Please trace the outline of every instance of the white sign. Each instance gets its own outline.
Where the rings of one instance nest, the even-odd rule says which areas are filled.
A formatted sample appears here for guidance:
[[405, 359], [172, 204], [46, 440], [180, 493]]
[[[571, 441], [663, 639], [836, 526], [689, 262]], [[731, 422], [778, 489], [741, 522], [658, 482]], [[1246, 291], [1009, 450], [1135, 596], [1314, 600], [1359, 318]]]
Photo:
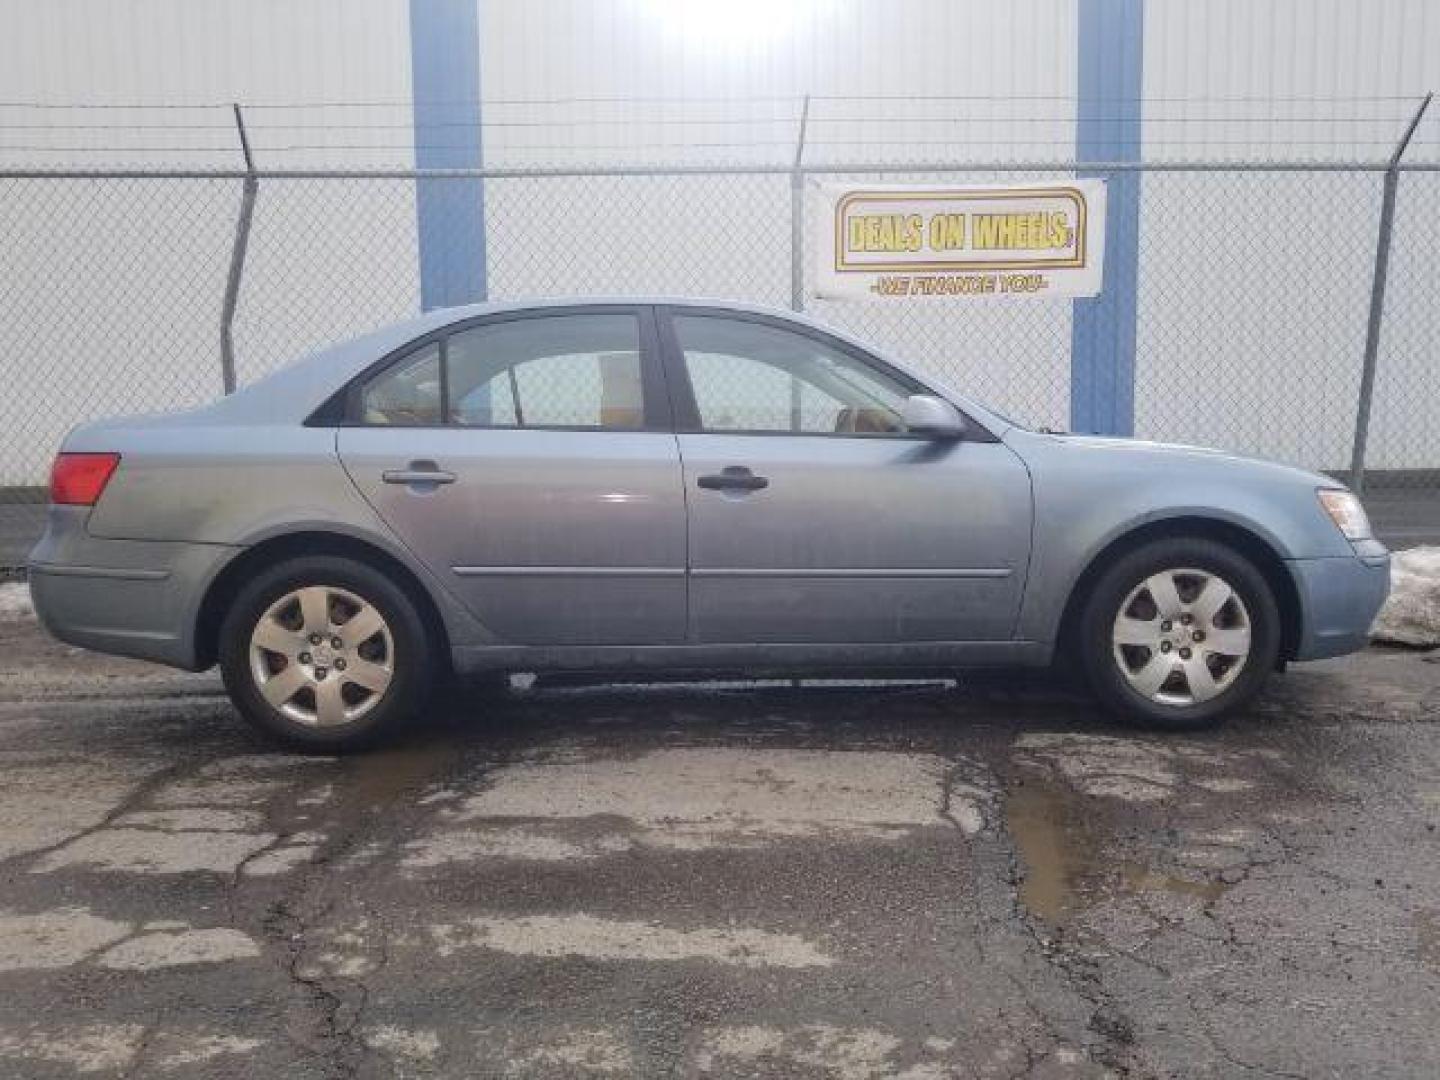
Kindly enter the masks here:
[[906, 299], [917, 297], [991, 298], [1095, 296], [1102, 286], [1106, 182], [1099, 179], [1077, 179], [1053, 184], [943, 187], [818, 185], [823, 205], [815, 295], [821, 298]]

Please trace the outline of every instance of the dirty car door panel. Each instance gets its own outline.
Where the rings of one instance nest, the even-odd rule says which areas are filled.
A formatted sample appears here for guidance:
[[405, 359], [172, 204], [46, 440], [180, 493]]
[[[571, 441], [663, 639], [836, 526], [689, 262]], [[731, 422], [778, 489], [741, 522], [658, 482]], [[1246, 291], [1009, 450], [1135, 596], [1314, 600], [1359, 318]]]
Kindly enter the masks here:
[[339, 430], [339, 454], [358, 487], [404, 543], [419, 555], [503, 644], [643, 645], [680, 643], [685, 631], [685, 513], [676, 440], [653, 415], [654, 377], [647, 311], [611, 308], [571, 314], [480, 322], [440, 339], [437, 362], [406, 381], [404, 360], [360, 392], [357, 423]]
[[761, 319], [687, 313], [671, 315], [665, 334], [671, 386], [679, 388], [680, 445], [689, 510], [690, 634], [695, 642], [900, 643], [911, 641], [1005, 641], [1012, 637], [1029, 554], [1031, 505], [1028, 473], [1014, 452], [992, 439], [930, 440], [905, 433], [899, 416], [906, 396], [925, 388], [842, 345]]

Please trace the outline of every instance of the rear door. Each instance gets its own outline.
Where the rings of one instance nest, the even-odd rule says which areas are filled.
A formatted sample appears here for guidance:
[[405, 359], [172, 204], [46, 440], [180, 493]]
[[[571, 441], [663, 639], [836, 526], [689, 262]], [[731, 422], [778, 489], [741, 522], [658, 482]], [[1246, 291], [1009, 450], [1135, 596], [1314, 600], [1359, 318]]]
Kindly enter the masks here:
[[338, 445], [342, 461], [366, 499], [393, 530], [504, 644], [677, 644], [685, 635], [685, 513], [678, 453], [658, 359], [653, 314], [647, 307], [599, 306], [500, 314], [452, 327], [417, 343], [353, 389]]
[[899, 420], [905, 397], [928, 388], [829, 335], [764, 315], [677, 307], [664, 310], [662, 326], [689, 507], [690, 637], [701, 643], [870, 643], [1007, 641], [1012, 637], [1030, 551], [1031, 497], [1028, 471], [1013, 452], [977, 426], [960, 442], [938, 442], [907, 434]]

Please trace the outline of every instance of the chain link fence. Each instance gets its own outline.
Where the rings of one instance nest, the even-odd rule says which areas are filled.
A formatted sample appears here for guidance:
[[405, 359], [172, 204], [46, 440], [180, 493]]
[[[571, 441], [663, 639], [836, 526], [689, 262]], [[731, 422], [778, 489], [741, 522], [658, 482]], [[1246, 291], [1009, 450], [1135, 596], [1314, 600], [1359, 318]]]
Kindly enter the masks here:
[[[812, 182], [969, 183], [1057, 179], [1083, 166], [1039, 166], [895, 166], [573, 167], [446, 174], [403, 172], [0, 172], [0, 567], [19, 565], [39, 529], [48, 464], [68, 428], [96, 417], [187, 408], [222, 394], [221, 331], [244, 181], [256, 184], [254, 215], [239, 271], [232, 335], [237, 383], [252, 382], [302, 353], [419, 311], [416, 184], [454, 184], [484, 200], [490, 297], [647, 294], [700, 295], [790, 306], [796, 270], [807, 295], [817, 200], [803, 191]], [[1386, 164], [1324, 166], [1300, 163], [1083, 167], [1088, 175], [1139, 172], [1140, 237], [1135, 364], [1136, 435], [1213, 446], [1343, 474], [1351, 468], [1359, 415], [1370, 415], [1363, 477], [1372, 488], [1394, 485], [1440, 493], [1440, 279], [1432, 265], [1440, 240], [1440, 172], [1435, 164], [1396, 165], [1394, 220], [1381, 220]], [[809, 313], [850, 331], [1027, 425], [1064, 429], [1069, 421], [1072, 304], [1042, 299], [988, 304], [918, 299], [880, 303], [805, 300]], [[1361, 400], [1379, 237], [1390, 236], [1389, 278], [1375, 357], [1373, 402]], [[800, 230], [794, 230], [794, 183], [802, 184]]]

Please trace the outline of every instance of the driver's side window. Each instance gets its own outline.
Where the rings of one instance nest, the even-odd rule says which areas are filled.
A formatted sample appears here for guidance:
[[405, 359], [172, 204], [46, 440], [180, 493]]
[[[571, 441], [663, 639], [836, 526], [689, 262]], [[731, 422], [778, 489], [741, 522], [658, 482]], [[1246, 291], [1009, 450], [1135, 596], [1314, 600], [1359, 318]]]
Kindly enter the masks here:
[[701, 428], [706, 431], [797, 433], [880, 434], [904, 432], [901, 409], [912, 390], [894, 377], [812, 337], [758, 322], [703, 315], [675, 315], [672, 322], [695, 399]]

